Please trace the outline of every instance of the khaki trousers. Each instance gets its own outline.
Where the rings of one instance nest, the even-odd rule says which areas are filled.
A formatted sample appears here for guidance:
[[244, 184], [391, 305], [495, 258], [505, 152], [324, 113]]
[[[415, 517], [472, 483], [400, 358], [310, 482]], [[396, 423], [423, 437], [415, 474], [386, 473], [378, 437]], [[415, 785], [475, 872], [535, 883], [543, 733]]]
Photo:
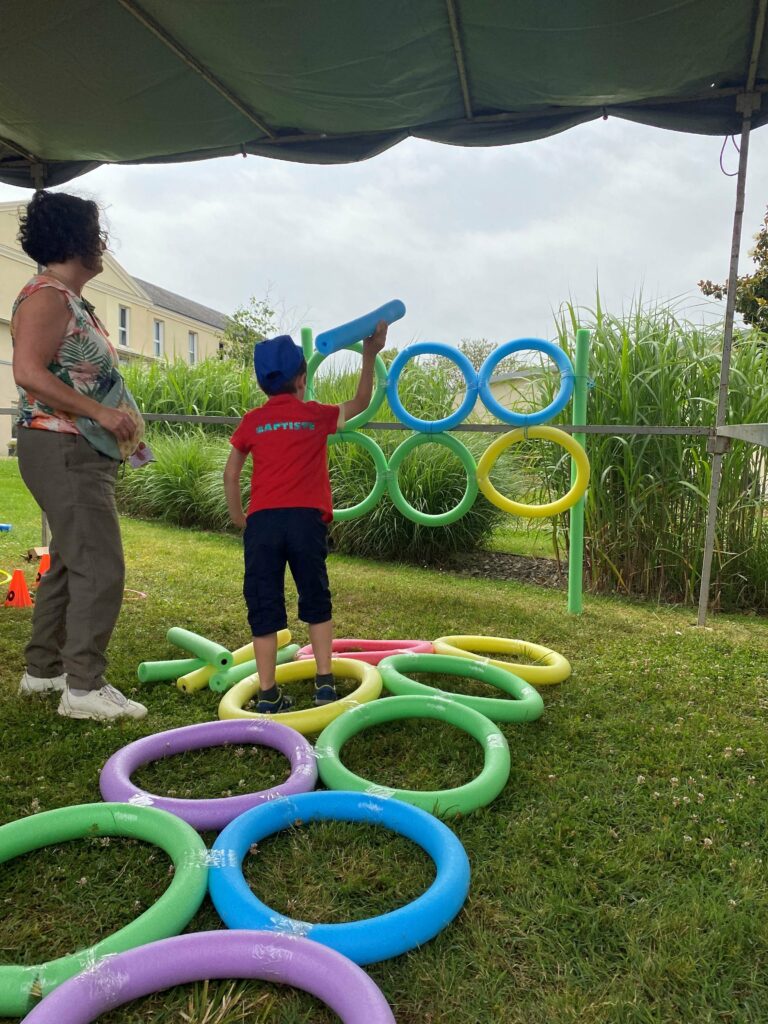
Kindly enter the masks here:
[[42, 679], [66, 672], [68, 686], [88, 690], [103, 687], [107, 647], [121, 607], [124, 588], [124, 558], [114, 494], [118, 463], [96, 451], [82, 436], [20, 427], [17, 442], [18, 460], [22, 479], [48, 518], [52, 536], [50, 551], [51, 566], [38, 587], [32, 622], [32, 637], [25, 651], [27, 672]]

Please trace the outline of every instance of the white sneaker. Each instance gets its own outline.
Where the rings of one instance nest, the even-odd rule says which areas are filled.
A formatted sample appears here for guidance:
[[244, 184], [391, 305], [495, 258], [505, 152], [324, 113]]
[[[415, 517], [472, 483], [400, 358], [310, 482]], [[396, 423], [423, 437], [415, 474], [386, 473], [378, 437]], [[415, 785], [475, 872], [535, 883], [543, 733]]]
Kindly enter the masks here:
[[42, 678], [33, 676], [26, 671], [21, 679], [18, 690], [18, 695], [31, 695], [55, 691], [59, 692], [65, 690], [66, 684], [66, 675], [62, 674], [54, 677], [50, 677]]
[[75, 695], [67, 688], [63, 692], [57, 712], [62, 716], [78, 719], [113, 720], [127, 718], [139, 720], [146, 716], [147, 708], [139, 703], [128, 699], [121, 692], [111, 685], [105, 685], [99, 689], [91, 691], [81, 696]]

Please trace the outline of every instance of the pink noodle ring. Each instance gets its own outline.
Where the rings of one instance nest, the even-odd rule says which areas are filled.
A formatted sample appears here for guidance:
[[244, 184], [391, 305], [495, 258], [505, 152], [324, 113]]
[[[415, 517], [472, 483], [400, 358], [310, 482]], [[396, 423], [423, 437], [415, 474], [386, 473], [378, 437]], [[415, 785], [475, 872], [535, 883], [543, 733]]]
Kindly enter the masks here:
[[[335, 656], [341, 655], [376, 666], [383, 659], [392, 655], [405, 653], [422, 654], [433, 654], [434, 650], [432, 642], [421, 640], [375, 640], [342, 638], [333, 640], [332, 651]], [[315, 657], [311, 643], [300, 649], [296, 656], [296, 661]]]

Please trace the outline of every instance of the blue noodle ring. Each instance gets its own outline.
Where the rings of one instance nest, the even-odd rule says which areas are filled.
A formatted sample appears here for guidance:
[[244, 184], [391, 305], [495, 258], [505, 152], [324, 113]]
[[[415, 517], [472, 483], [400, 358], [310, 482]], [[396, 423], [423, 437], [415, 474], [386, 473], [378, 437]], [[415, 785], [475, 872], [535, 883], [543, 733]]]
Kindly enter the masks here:
[[[470, 877], [469, 861], [459, 838], [443, 823], [425, 811], [404, 802], [363, 793], [320, 791], [283, 798], [245, 812], [222, 831], [210, 851], [209, 894], [222, 920], [230, 929], [262, 929], [307, 937], [328, 946], [361, 965], [395, 957], [435, 937], [460, 912], [468, 893]], [[418, 844], [434, 861], [437, 875], [428, 889], [414, 901], [391, 912], [363, 920], [334, 924], [306, 923], [282, 915], [259, 900], [243, 877], [242, 863], [252, 846], [277, 832], [306, 822], [323, 820], [365, 822], [388, 828]]]
[[[471, 412], [477, 400], [477, 374], [469, 359], [460, 351], [446, 344], [438, 342], [419, 342], [401, 351], [390, 366], [387, 384], [387, 399], [392, 410], [402, 423], [414, 430], [426, 433], [437, 433], [452, 429], [462, 422]], [[459, 368], [466, 382], [466, 390], [464, 398], [457, 409], [450, 415], [439, 420], [431, 421], [418, 418], [407, 412], [399, 398], [398, 385], [400, 374], [408, 361], [420, 354], [433, 354], [443, 356], [453, 361]]]
[[[478, 383], [481, 400], [489, 411], [503, 422], [518, 426], [531, 426], [545, 423], [551, 419], [565, 407], [572, 395], [574, 384], [574, 371], [570, 358], [560, 347], [549, 341], [533, 338], [520, 338], [501, 345], [487, 357], [478, 374]], [[560, 389], [552, 402], [543, 409], [528, 414], [518, 413], [503, 406], [492, 393], [490, 383], [495, 367], [506, 357], [520, 351], [537, 351], [548, 356], [556, 365], [560, 372], [561, 380]]]

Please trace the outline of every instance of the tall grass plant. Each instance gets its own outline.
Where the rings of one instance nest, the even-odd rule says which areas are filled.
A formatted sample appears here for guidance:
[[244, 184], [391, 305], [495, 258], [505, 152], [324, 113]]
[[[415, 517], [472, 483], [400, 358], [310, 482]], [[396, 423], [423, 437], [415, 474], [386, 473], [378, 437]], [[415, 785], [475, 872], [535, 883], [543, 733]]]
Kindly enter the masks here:
[[[593, 476], [586, 504], [586, 552], [589, 584], [596, 590], [612, 590], [656, 599], [694, 601], [698, 594], [711, 472], [706, 436], [658, 436], [588, 435], [587, 444]], [[564, 305], [557, 322], [560, 345], [573, 356], [575, 330], [587, 326], [591, 332], [589, 422], [599, 424], [712, 426], [715, 421], [722, 343], [722, 325], [701, 326], [680, 318], [670, 306], [635, 303], [624, 315], [613, 315], [602, 309], [599, 299], [593, 310]], [[736, 441], [724, 459], [713, 575], [713, 592], [718, 605], [768, 608], [768, 542], [763, 511], [768, 463], [765, 449]], [[768, 338], [755, 330], [737, 332], [733, 353], [729, 410], [729, 422], [765, 422], [768, 418]], [[539, 494], [548, 495], [568, 489], [569, 461], [553, 454], [545, 444], [527, 462]], [[550, 398], [557, 381], [553, 374], [544, 381], [545, 401]], [[567, 542], [567, 519], [563, 516], [558, 524], [559, 535]], [[557, 419], [567, 422], [567, 412]]]

